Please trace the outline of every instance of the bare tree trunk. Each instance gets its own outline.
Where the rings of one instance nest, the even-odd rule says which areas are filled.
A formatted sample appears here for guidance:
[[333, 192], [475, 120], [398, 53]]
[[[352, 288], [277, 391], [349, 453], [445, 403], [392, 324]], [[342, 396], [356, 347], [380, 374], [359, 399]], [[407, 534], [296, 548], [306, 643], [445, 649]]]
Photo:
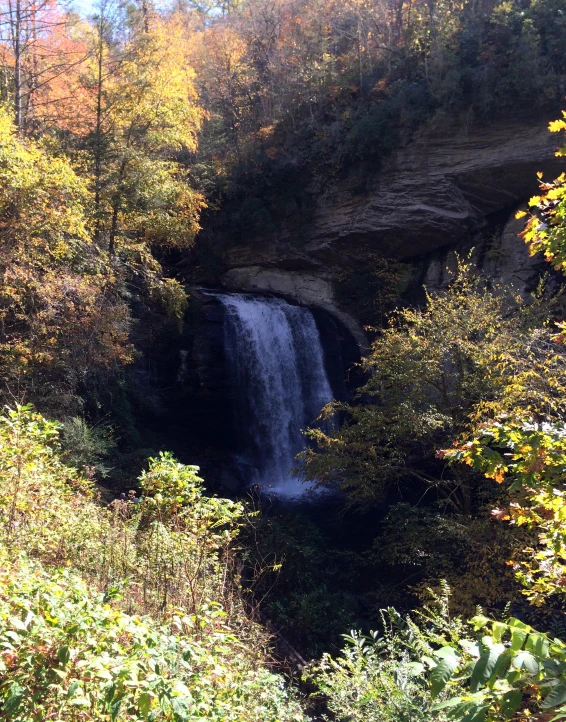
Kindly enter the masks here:
[[147, 34], [149, 33], [149, 11], [148, 0], [142, 0], [141, 4], [142, 12], [143, 25], [144, 33]]
[[97, 68], [97, 95], [96, 118], [94, 145], [94, 166], [95, 194], [94, 198], [96, 222], [94, 236], [96, 242], [100, 241], [101, 227], [100, 208], [101, 204], [102, 150], [102, 109], [103, 75], [104, 35], [104, 20], [103, 7], [101, 7], [98, 27]]
[[359, 78], [360, 91], [360, 95], [362, 98], [364, 94], [363, 79], [363, 72], [362, 49], [361, 22], [361, 19], [358, 17], [357, 37], [358, 51]]
[[14, 113], [16, 128], [20, 131], [22, 124], [22, 17], [21, 0], [10, 0], [9, 5], [10, 27], [12, 38], [12, 45], [14, 53]]

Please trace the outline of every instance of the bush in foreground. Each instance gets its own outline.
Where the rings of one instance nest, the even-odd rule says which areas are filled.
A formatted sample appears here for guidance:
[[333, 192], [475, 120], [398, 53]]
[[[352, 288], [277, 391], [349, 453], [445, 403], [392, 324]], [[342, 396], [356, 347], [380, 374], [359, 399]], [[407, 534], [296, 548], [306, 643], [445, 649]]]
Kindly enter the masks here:
[[18, 407], [0, 415], [0, 700], [0, 718], [15, 722], [95, 720], [193, 720], [289, 722], [305, 720], [303, 713], [280, 677], [268, 671], [268, 640], [262, 629], [250, 618], [240, 592], [233, 547], [245, 514], [242, 504], [205, 495], [196, 468], [179, 464], [167, 453], [153, 459], [140, 480], [142, 496], [102, 507], [91, 484], [58, 458], [58, 428], [28, 407]]

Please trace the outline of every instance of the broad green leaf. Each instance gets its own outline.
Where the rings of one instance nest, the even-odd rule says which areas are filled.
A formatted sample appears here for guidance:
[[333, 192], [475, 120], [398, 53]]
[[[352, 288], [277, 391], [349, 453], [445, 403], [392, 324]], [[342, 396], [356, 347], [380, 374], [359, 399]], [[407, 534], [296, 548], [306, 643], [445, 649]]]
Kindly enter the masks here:
[[476, 692], [482, 683], [486, 682], [491, 677], [500, 654], [502, 645], [495, 645], [495, 646], [484, 651], [474, 666], [472, 673], [470, 684], [470, 689], [472, 692]]
[[470, 640], [465, 639], [463, 640], [459, 640], [459, 643], [463, 650], [475, 658], [479, 658], [481, 654], [481, 646], [477, 641], [473, 642]]
[[16, 617], [10, 617], [10, 622], [12, 626], [16, 629], [20, 631], [26, 632], [27, 630], [27, 625], [20, 619]]
[[448, 718], [457, 721], [455, 722], [460, 722], [466, 714], [477, 709], [477, 703], [472, 701], [467, 701], [448, 709], [445, 713]]
[[138, 708], [140, 712], [144, 717], [148, 715], [151, 707], [151, 698], [150, 694], [146, 692], [141, 695], [138, 699]]
[[490, 622], [489, 618], [483, 615], [476, 615], [470, 620], [475, 632], [482, 628], [486, 626]]
[[538, 657], [547, 657], [549, 650], [549, 640], [545, 636], [534, 633], [530, 633], [525, 645], [525, 649], [534, 653]]
[[496, 642], [500, 642], [505, 632], [507, 631], [508, 627], [506, 624], [496, 621], [494, 621], [492, 629], [492, 634], [493, 638]]
[[527, 632], [521, 629], [515, 628], [511, 628], [511, 651], [519, 651], [522, 647], [528, 634]]
[[511, 691], [504, 696], [501, 702], [502, 711], [506, 719], [508, 720], [512, 719], [521, 704], [523, 696], [522, 692], [518, 691]]
[[434, 704], [431, 708], [432, 711], [437, 711], [458, 705], [462, 703], [462, 697], [454, 697], [447, 700]]
[[491, 689], [497, 680], [505, 677], [511, 664], [511, 657], [512, 653], [508, 648], [502, 653], [500, 654], [496, 661], [494, 669], [488, 681], [488, 685]]
[[173, 699], [171, 702], [172, 709], [176, 716], [176, 720], [183, 721], [188, 719], [187, 711], [181, 703], [177, 699]]
[[5, 712], [10, 716], [14, 715], [18, 710], [26, 689], [14, 681], [10, 687], [9, 692], [4, 705]]
[[67, 691], [67, 698], [68, 698], [72, 697], [79, 688], [80, 687], [80, 683], [78, 680], [74, 680], [70, 685]]
[[461, 722], [485, 722], [486, 715], [488, 707], [489, 706], [484, 705], [478, 706], [468, 712], [461, 720]]
[[541, 709], [549, 709], [556, 706], [564, 704], [566, 701], [566, 683], [562, 683], [553, 688], [552, 690], [546, 697], [541, 704]]
[[516, 654], [511, 663], [514, 668], [518, 670], [524, 669], [533, 675], [539, 673], [539, 666], [537, 661], [530, 652], [523, 650]]
[[117, 720], [119, 715], [122, 703], [121, 699], [112, 703], [110, 707], [111, 707], [111, 720]]
[[510, 617], [508, 621], [508, 626], [514, 628], [524, 631], [528, 633], [532, 630], [531, 626], [514, 617]]
[[459, 657], [458, 653], [452, 646], [446, 646], [434, 652], [434, 654], [437, 658], [444, 659], [455, 657], [458, 659]]
[[406, 665], [407, 670], [408, 670], [410, 675], [415, 676], [421, 675], [425, 671], [425, 667], [422, 663], [418, 662], [411, 662]]
[[458, 666], [459, 658], [455, 655], [450, 655], [440, 661], [438, 665], [431, 671], [430, 679], [431, 683], [431, 694], [434, 699], [444, 688]]

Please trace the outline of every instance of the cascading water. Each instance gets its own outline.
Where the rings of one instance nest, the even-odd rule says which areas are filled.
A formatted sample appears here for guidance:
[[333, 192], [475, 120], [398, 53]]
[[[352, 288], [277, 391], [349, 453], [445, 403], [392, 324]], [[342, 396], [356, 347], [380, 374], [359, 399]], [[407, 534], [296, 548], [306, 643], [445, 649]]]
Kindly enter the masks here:
[[300, 431], [314, 422], [323, 406], [333, 398], [325, 368], [323, 351], [318, 330], [312, 313], [306, 308], [292, 305], [279, 298], [258, 297], [244, 294], [217, 294], [225, 310], [224, 330], [226, 354], [238, 393], [239, 425], [243, 426], [250, 446], [244, 454], [247, 462], [258, 470], [251, 481], [282, 496], [295, 497], [304, 493], [306, 487], [290, 473], [296, 464], [295, 457], [305, 446], [305, 439]]

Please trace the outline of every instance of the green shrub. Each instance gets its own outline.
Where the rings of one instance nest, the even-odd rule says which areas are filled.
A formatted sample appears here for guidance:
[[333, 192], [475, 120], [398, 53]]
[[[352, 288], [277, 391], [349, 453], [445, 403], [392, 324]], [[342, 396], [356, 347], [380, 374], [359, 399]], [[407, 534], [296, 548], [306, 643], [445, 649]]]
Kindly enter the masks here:
[[142, 495], [102, 506], [90, 481], [60, 461], [57, 424], [49, 422], [26, 406], [5, 410], [0, 419], [0, 718], [15, 722], [99, 720], [248, 720], [280, 722], [304, 720], [300, 707], [285, 688], [283, 678], [267, 671], [268, 637], [250, 617], [240, 591], [239, 566], [232, 547], [244, 518], [242, 504], [205, 495], [197, 468], [180, 464], [167, 452], [151, 460], [140, 480]]
[[110, 469], [106, 462], [108, 457], [117, 446], [112, 436], [112, 431], [109, 427], [102, 425], [91, 426], [81, 417], [70, 417], [65, 420], [61, 427], [61, 443], [65, 462], [71, 466], [81, 469], [89, 469], [102, 478], [109, 476]]
[[245, 720], [279, 721], [304, 719], [298, 706], [284, 689], [281, 678], [251, 664], [245, 647], [225, 624], [225, 614], [216, 604], [210, 603], [201, 617], [199, 639], [194, 636], [194, 619], [180, 611], [161, 626], [150, 618], [127, 615], [106, 595], [93, 592], [83, 580], [71, 571], [47, 571], [38, 564], [22, 558], [12, 564], [5, 564], [0, 575], [0, 706], [0, 718], [15, 722], [29, 722], [49, 719], [70, 720], [215, 720], [222, 722]]
[[352, 722], [415, 722], [422, 720], [441, 722], [502, 722], [506, 720], [526, 720], [539, 711], [553, 711], [556, 720], [566, 718], [566, 644], [537, 631], [513, 617], [502, 621], [491, 620], [480, 612], [468, 622], [459, 617], [451, 618], [448, 603], [448, 590], [445, 586], [444, 594], [436, 598], [434, 603], [403, 619], [393, 608], [383, 611], [383, 634], [373, 633], [368, 638], [354, 632], [346, 638], [347, 648], [335, 659], [327, 655], [311, 671], [312, 677], [327, 698], [330, 710], [341, 720]]

